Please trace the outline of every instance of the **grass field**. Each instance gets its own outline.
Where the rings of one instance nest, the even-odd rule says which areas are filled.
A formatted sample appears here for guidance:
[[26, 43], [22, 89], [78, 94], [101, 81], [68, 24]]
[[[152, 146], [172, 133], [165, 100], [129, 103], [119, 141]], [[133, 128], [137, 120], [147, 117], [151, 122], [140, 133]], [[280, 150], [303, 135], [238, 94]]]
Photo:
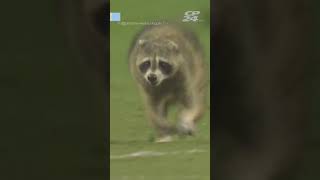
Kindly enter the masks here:
[[[110, 164], [111, 180], [181, 180], [194, 179], [205, 180], [210, 178], [210, 124], [209, 101], [208, 104], [208, 110], [206, 114], [199, 124], [198, 129], [198, 134], [194, 137], [183, 139], [178, 139], [174, 142], [161, 144], [156, 144], [152, 142], [153, 136], [153, 132], [150, 128], [149, 123], [144, 114], [144, 108], [136, 86], [128, 71], [127, 56], [129, 45], [135, 33], [142, 28], [142, 25], [122, 25], [111, 22], [111, 29], [110, 33], [111, 39], [111, 60], [110, 97], [110, 127]], [[197, 33], [205, 49], [206, 59], [209, 67], [209, 32], [209, 1], [187, 1], [177, 0], [173, 2], [171, 0], [161, 1], [152, 1], [144, 0], [134, 1], [127, 0], [123, 1], [111, 1], [111, 12], [121, 12], [122, 21], [140, 22], [151, 21], [156, 21], [160, 19], [176, 19], [181, 22], [185, 11], [192, 10], [200, 10], [202, 14], [198, 17], [204, 22], [191, 24], [193, 30]], [[174, 113], [170, 113], [172, 118]]]

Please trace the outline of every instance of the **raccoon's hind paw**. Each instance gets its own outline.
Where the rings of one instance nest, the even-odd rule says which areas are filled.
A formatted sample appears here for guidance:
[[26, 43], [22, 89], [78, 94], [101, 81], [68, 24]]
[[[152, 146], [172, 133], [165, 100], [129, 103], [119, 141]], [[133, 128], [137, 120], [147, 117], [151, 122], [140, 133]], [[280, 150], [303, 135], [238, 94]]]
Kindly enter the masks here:
[[167, 136], [161, 137], [155, 140], [156, 143], [164, 143], [173, 141], [173, 140], [172, 136], [168, 135]]

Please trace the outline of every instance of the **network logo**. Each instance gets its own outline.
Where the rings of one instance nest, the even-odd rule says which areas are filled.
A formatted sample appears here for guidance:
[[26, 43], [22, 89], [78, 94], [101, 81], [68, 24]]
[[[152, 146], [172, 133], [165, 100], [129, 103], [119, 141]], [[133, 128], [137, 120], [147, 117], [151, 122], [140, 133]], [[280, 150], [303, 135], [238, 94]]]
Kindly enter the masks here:
[[121, 16], [120, 12], [111, 12], [110, 15], [110, 21], [113, 22], [117, 22], [121, 21]]
[[198, 16], [200, 13], [200, 11], [186, 11], [185, 14], [184, 19], [181, 21], [185, 22], [194, 21], [194, 22], [199, 21]]

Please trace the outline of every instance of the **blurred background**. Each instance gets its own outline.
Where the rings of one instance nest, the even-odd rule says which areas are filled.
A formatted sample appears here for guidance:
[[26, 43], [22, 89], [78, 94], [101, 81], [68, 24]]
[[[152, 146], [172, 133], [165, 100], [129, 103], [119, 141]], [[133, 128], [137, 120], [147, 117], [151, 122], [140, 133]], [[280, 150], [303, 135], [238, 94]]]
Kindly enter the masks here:
[[0, 115], [0, 179], [7, 180], [30, 179], [38, 179], [55, 180], [60, 179], [77, 180], [106, 179], [106, 167], [105, 128], [105, 104], [104, 93], [101, 84], [89, 70], [86, 63], [82, 62], [67, 45], [59, 17], [62, 12], [56, 1], [52, 0], [44, 1], [36, 0], [34, 1], [6, 1], [1, 6], [1, 24], [0, 82], [0, 102], [1, 106]]
[[[301, 179], [316, 179], [320, 178], [320, 173], [317, 165], [320, 160], [320, 120], [319, 122], [320, 116], [320, 63], [319, 58], [320, 60], [318, 48], [320, 48], [320, 34], [316, 33], [314, 39], [314, 44], [316, 50], [314, 56], [314, 69], [312, 77], [313, 77], [311, 86], [312, 100], [313, 105], [311, 122], [309, 126], [308, 137], [308, 145], [306, 155], [305, 153], [304, 171], [301, 176]], [[320, 3], [316, 2], [314, 7], [315, 11], [316, 25], [316, 32], [319, 32], [320, 23], [320, 14], [318, 13], [320, 9]]]
[[314, 50], [312, 56], [313, 57], [312, 62], [313, 66], [310, 70], [311, 79], [310, 88], [310, 92], [312, 99], [312, 112], [310, 122], [307, 133], [307, 137], [306, 150], [304, 156], [304, 161], [302, 165], [302, 170], [298, 179], [305, 180], [315, 180], [320, 178], [320, 175], [318, 163], [320, 160], [320, 60], [319, 52], [320, 44], [320, 34], [317, 32], [320, 32], [320, 1], [310, 1], [314, 4], [313, 9], [310, 9], [312, 15], [312, 20], [314, 23], [314, 35], [313, 33], [314, 39], [313, 44]]

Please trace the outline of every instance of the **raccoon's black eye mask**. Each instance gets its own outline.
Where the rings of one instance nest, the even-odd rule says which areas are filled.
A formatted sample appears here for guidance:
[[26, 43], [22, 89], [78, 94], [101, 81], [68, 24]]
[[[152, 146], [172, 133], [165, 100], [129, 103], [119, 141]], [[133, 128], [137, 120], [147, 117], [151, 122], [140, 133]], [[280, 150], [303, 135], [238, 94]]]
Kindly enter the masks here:
[[172, 65], [170, 65], [170, 64], [166, 62], [160, 61], [159, 63], [159, 67], [162, 72], [167, 75], [171, 73], [172, 71]]
[[143, 63], [139, 65], [139, 68], [142, 73], [145, 73], [150, 66], [150, 64], [151, 66], [150, 61], [147, 61], [143, 62]]

